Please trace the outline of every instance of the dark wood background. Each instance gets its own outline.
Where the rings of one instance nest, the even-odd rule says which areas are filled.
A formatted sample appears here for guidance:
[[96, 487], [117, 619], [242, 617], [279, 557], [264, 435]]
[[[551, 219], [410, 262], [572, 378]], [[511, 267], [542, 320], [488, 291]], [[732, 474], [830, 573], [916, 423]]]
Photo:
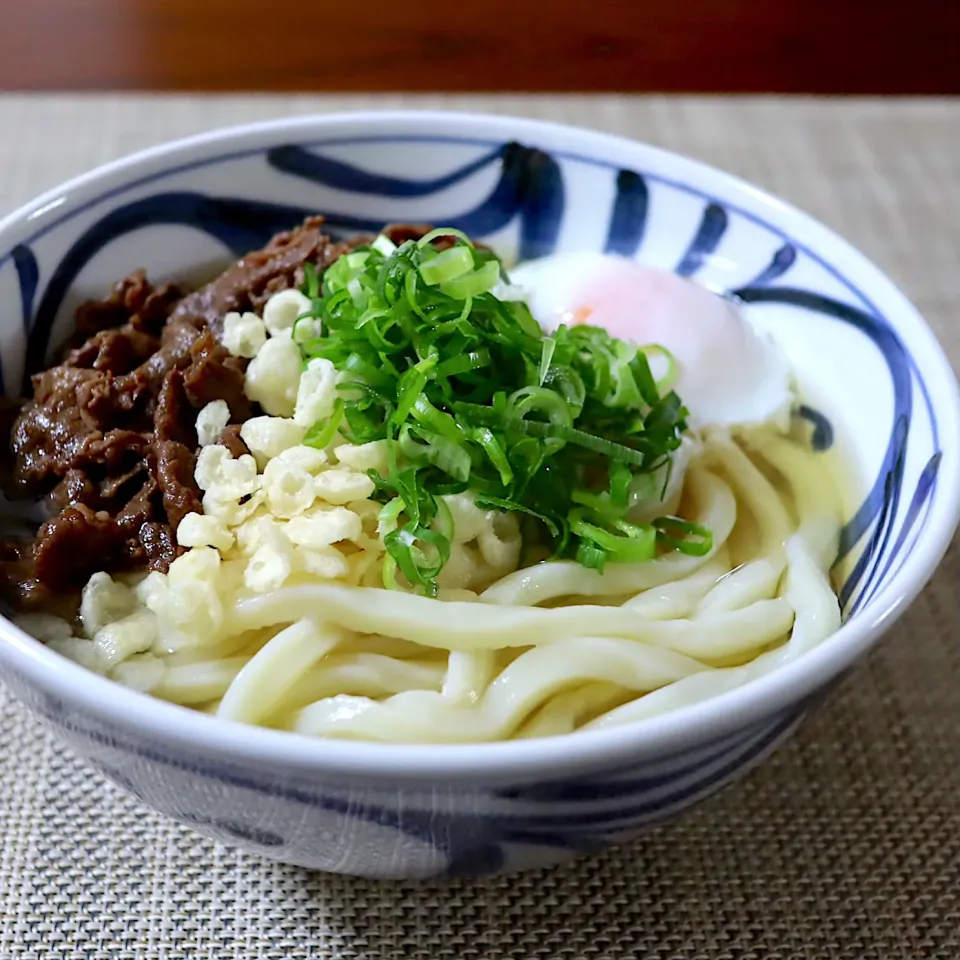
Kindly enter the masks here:
[[348, 91], [604, 91], [960, 94], [960, 0], [226, 0], [0, 0], [0, 90]]

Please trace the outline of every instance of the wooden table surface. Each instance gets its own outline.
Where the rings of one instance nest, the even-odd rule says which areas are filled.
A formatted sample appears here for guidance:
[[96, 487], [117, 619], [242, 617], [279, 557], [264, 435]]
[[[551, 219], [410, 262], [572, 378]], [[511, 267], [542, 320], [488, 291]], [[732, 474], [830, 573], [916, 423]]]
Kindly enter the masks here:
[[371, 0], [351, 3], [309, 0], [0, 0], [0, 90], [366, 91], [611, 91], [960, 94], [960, 3], [956, 0], [561, 0], [487, 0], [483, 3]]

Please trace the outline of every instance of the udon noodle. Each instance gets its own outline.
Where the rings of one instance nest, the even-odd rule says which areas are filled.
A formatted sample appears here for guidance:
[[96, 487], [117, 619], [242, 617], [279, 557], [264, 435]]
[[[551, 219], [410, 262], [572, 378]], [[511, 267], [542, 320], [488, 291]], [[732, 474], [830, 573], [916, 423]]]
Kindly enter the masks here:
[[[192, 583], [220, 606], [185, 630], [163, 609], [171, 597], [150, 597], [149, 579], [133, 586], [100, 580], [88, 588], [88, 596], [107, 611], [89, 615], [89, 639], [50, 636], [50, 645], [151, 694], [229, 719], [317, 736], [405, 742], [472, 742], [553, 735], [602, 728], [653, 716], [716, 695], [804, 653], [838, 628], [841, 617], [829, 577], [840, 526], [839, 500], [832, 475], [800, 441], [765, 430], [737, 435], [716, 432], [705, 437], [689, 461], [678, 512], [712, 529], [713, 550], [701, 558], [671, 552], [646, 563], [609, 565], [601, 575], [572, 561], [545, 561], [507, 573], [477, 593], [459, 587], [442, 591], [440, 600], [371, 586], [385, 557], [374, 535], [350, 555], [352, 575], [336, 583], [302, 575], [277, 589], [253, 595], [230, 580], [230, 553], [214, 566], [210, 583]], [[474, 541], [501, 536], [499, 516], [491, 512], [469, 531]], [[52, 627], [26, 617], [24, 625], [40, 633]]]

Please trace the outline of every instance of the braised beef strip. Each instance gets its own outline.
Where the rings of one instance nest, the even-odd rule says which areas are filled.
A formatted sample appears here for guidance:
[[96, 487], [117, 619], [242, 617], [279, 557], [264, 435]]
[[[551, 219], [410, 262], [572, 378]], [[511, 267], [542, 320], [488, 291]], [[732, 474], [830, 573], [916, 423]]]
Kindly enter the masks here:
[[[265, 248], [244, 256], [207, 285], [189, 294], [171, 285], [152, 286], [142, 269], [121, 280], [104, 299], [84, 304], [76, 313], [76, 332], [60, 363], [32, 377], [33, 396], [18, 408], [8, 403], [3, 407], [11, 441], [0, 477], [9, 498], [43, 500], [50, 516], [32, 541], [0, 541], [0, 596], [20, 610], [76, 608], [79, 591], [94, 571], [165, 570], [181, 552], [174, 533], [185, 514], [200, 509], [200, 493], [193, 478], [197, 449], [196, 412], [212, 400], [225, 400], [232, 416], [221, 440], [236, 456], [246, 451], [238, 425], [257, 412], [243, 392], [245, 360], [233, 357], [218, 343], [224, 315], [231, 311], [260, 311], [271, 294], [304, 283], [304, 263], [314, 263], [320, 273], [345, 251], [373, 238], [334, 242], [323, 230], [323, 218], [314, 216], [295, 229], [275, 236]], [[427, 225], [386, 228], [396, 242], [424, 235]]]

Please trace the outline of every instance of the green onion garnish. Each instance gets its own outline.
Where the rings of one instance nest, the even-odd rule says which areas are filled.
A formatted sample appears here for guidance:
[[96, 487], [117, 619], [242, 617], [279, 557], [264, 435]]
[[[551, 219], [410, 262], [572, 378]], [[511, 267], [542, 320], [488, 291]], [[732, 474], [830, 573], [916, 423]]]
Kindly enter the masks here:
[[305, 443], [322, 448], [338, 433], [351, 442], [387, 441], [389, 465], [386, 476], [370, 471], [381, 504], [380, 529], [389, 556], [384, 571], [385, 586], [396, 586], [398, 573], [410, 586], [436, 596], [436, 578], [449, 558], [453, 530], [441, 496], [470, 490], [480, 507], [516, 513], [556, 556], [575, 558], [586, 567], [601, 570], [607, 562], [639, 562], [651, 559], [659, 547], [696, 555], [712, 549], [710, 531], [670, 516], [644, 525], [630, 523], [627, 511], [639, 492], [653, 489], [654, 476], [680, 444], [687, 414], [676, 394], [667, 390], [673, 371], [658, 384], [645, 356], [658, 350], [618, 341], [601, 329], [579, 324], [545, 336], [522, 300], [499, 300], [491, 291], [508, 279], [498, 258], [455, 229], [441, 228], [397, 246], [383, 236], [340, 257], [320, 278], [313, 267], [306, 269], [304, 286], [323, 335], [299, 344], [305, 364], [316, 356], [329, 359], [341, 373], [334, 416], [309, 430]]
[[660, 541], [670, 548], [692, 556], [703, 556], [709, 553], [713, 547], [713, 540], [711, 531], [702, 525], [679, 518], [663, 516], [653, 521], [652, 526], [657, 532], [657, 536]]

